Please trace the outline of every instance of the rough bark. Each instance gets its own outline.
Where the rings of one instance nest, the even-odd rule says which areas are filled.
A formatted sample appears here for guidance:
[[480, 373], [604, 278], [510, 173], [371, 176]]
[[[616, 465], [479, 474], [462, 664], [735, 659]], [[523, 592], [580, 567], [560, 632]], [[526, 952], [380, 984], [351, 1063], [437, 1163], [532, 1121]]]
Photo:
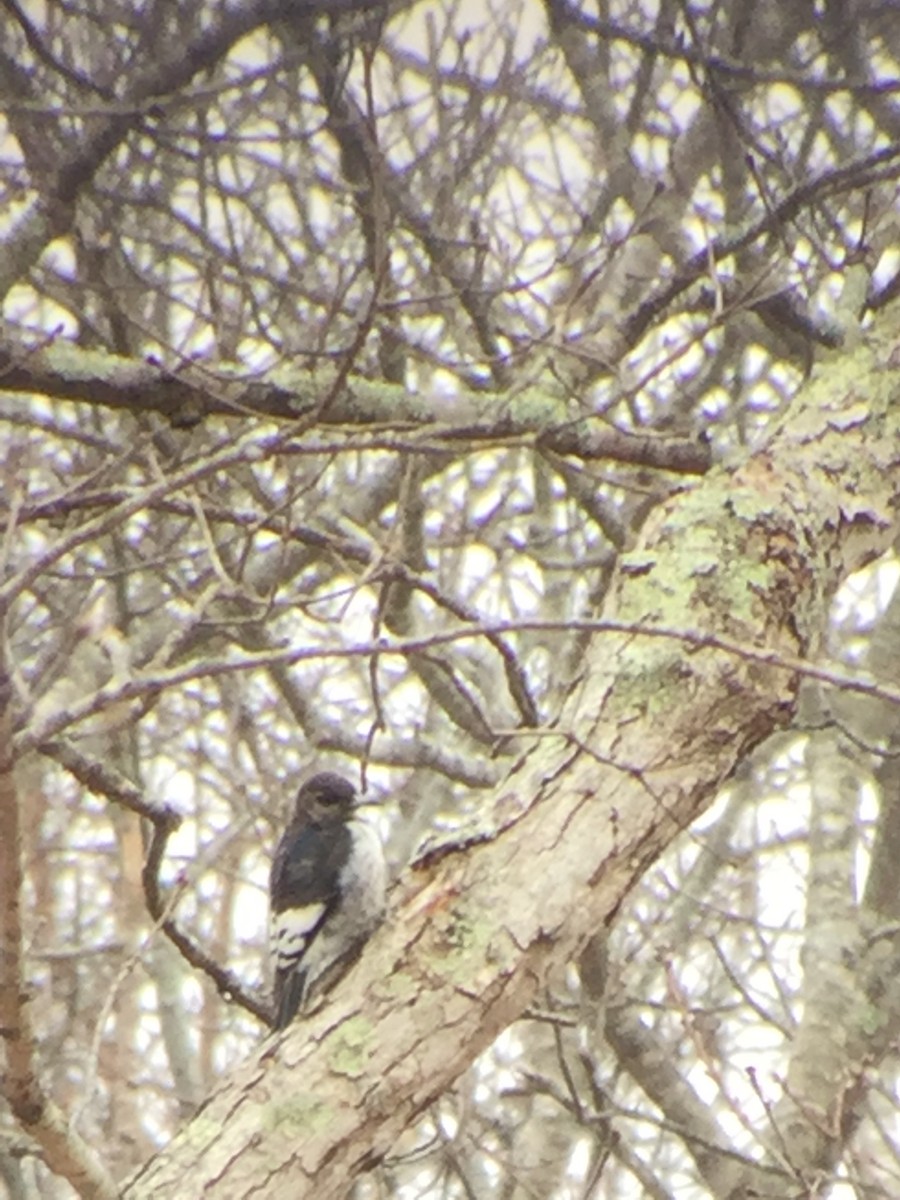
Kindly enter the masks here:
[[[749, 750], [793, 715], [799, 681], [797, 672], [722, 650], [691, 648], [677, 639], [607, 633], [595, 635], [552, 729], [522, 734], [522, 756], [493, 797], [496, 834], [425, 864], [404, 879], [386, 924], [356, 969], [322, 1010], [271, 1040], [226, 1081], [168, 1148], [143, 1168], [124, 1190], [128, 1200], [170, 1195], [202, 1195], [209, 1200], [243, 1197], [344, 1197], [353, 1177], [388, 1151], [396, 1137], [532, 1001], [550, 964], [575, 956], [586, 937], [612, 916], [628, 889], [675, 835], [699, 813]], [[764, 445], [739, 463], [715, 469], [702, 483], [671, 498], [652, 516], [640, 546], [622, 557], [605, 615], [623, 622], [700, 630], [790, 657], [817, 659], [834, 588], [842, 577], [891, 545], [900, 490], [900, 374], [897, 335], [888, 329], [813, 378]]]

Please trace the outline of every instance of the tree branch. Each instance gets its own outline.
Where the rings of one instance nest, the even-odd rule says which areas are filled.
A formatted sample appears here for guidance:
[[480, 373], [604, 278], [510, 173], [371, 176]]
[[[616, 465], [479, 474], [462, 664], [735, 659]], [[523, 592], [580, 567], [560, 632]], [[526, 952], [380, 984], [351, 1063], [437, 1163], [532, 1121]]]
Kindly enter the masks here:
[[17, 1120], [40, 1147], [41, 1154], [51, 1170], [67, 1179], [80, 1196], [94, 1200], [117, 1200], [120, 1191], [96, 1154], [71, 1128], [65, 1113], [48, 1097], [41, 1083], [37, 1040], [31, 1017], [31, 999], [25, 958], [21, 904], [23, 880], [21, 830], [18, 798], [13, 772], [12, 724], [11, 720], [12, 686], [4, 663], [0, 661], [0, 940], [0, 1034], [6, 1046], [6, 1069], [3, 1079], [3, 1092]]
[[[194, 39], [185, 45], [174, 40], [172, 53], [161, 61], [150, 60], [150, 66], [134, 72], [124, 95], [118, 98], [105, 118], [91, 121], [88, 132], [45, 178], [32, 181], [40, 193], [0, 242], [3, 251], [0, 269], [0, 296], [4, 296], [17, 280], [26, 276], [50, 240], [69, 231], [75, 216], [75, 201], [109, 155], [118, 147], [131, 131], [144, 123], [163, 98], [182, 89], [198, 74], [214, 67], [239, 40], [258, 27], [278, 19], [387, 8], [387, 0], [245, 0], [243, 4], [222, 6]], [[397, 9], [397, 0], [390, 7]]]
[[142, 875], [145, 900], [150, 917], [175, 946], [190, 965], [207, 976], [224, 999], [238, 1004], [266, 1026], [271, 1024], [271, 1008], [254, 994], [246, 990], [238, 977], [214, 959], [178, 925], [171, 913], [172, 903], [164, 896], [158, 877], [168, 839], [181, 823], [181, 816], [167, 804], [161, 807], [150, 804], [139, 789], [114, 768], [85, 754], [63, 739], [43, 744], [40, 750], [63, 766], [86, 788], [138, 814], [150, 823], [152, 832]]
[[[336, 383], [333, 371], [295, 371], [286, 380], [280, 372], [255, 380], [189, 365], [177, 373], [153, 364], [55, 342], [41, 349], [28, 349], [0, 337], [0, 392], [25, 392], [136, 413], [159, 413], [175, 425], [194, 424], [210, 416], [272, 417], [287, 421], [313, 418], [316, 424], [376, 430], [368, 440], [333, 443], [330, 450], [375, 449], [428, 450], [411, 435], [404, 443], [384, 435], [385, 425], [426, 433], [432, 449], [458, 452], [461, 441], [487, 445], [518, 438], [537, 439], [543, 448], [593, 461], [603, 459], [690, 475], [705, 474], [712, 462], [710, 447], [696, 439], [627, 433], [602, 423], [575, 418], [569, 405], [553, 396], [553, 383], [513, 392], [461, 392], [452, 403], [453, 422], [447, 423], [447, 402], [402, 387], [353, 377], [337, 389], [323, 412], [322, 403]], [[314, 454], [328, 453], [328, 445], [297, 442], [295, 434], [294, 452]]]

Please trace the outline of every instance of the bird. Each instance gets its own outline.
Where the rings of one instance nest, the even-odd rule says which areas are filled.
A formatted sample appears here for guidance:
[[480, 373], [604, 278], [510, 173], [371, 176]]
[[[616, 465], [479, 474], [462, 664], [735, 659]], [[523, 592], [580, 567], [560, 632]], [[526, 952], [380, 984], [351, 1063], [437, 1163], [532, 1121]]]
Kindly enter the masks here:
[[284, 1030], [307, 1005], [313, 993], [331, 987], [356, 959], [384, 915], [387, 871], [383, 847], [377, 832], [358, 815], [359, 797], [352, 783], [334, 772], [321, 772], [302, 783], [296, 797], [293, 816], [279, 840], [273, 858], [270, 877], [270, 951], [274, 968], [274, 1030]]

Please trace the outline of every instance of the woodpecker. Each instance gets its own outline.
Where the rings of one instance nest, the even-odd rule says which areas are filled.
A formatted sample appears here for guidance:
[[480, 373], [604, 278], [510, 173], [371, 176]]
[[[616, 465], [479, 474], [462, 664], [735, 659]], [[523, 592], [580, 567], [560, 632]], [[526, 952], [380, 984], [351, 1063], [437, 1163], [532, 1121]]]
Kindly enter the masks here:
[[382, 844], [376, 831], [358, 815], [359, 798], [352, 784], [335, 773], [324, 771], [303, 782], [296, 797], [294, 815], [278, 843], [273, 860], [270, 879], [270, 947], [274, 968], [274, 1029], [283, 1030], [307, 1004], [313, 991], [321, 992], [334, 983], [356, 958], [384, 915], [387, 872]]

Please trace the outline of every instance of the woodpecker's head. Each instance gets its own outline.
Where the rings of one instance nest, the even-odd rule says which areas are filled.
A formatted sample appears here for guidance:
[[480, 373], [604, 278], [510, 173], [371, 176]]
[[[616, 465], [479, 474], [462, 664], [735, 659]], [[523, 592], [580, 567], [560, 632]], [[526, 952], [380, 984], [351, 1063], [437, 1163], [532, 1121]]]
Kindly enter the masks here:
[[305, 821], [319, 826], [347, 820], [357, 803], [357, 794], [352, 783], [333, 772], [323, 772], [315, 775], [301, 785], [295, 803], [295, 819]]

